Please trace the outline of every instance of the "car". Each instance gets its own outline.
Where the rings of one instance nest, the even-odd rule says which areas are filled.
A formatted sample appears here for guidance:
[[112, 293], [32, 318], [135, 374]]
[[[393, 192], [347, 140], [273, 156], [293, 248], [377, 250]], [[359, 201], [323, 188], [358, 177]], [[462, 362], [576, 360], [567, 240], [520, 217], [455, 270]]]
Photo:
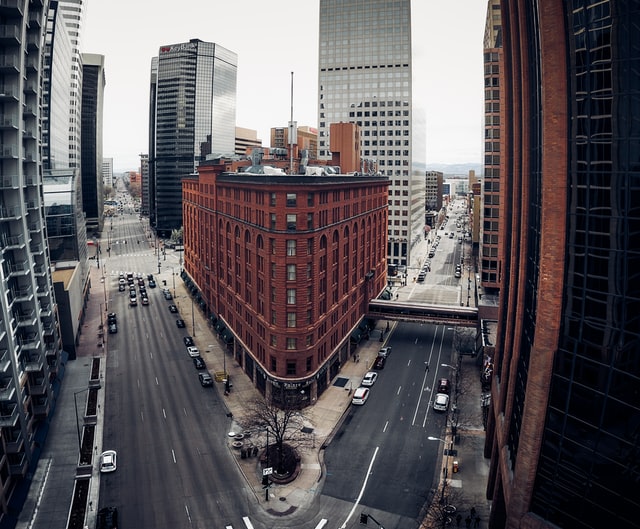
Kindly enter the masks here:
[[449, 395], [442, 393], [437, 393], [433, 405], [433, 409], [436, 411], [446, 411], [448, 407], [449, 401]]
[[155, 280], [149, 278], [148, 283], [149, 288], [156, 288], [156, 284]]
[[132, 297], [131, 299], [130, 297], [130, 306], [137, 306], [137, 299], [136, 297]]
[[352, 404], [357, 405], [364, 405], [369, 396], [370, 390], [365, 387], [360, 387], [355, 390], [352, 399]]
[[120, 284], [118, 290], [121, 292], [126, 290], [126, 288], [124, 284]]
[[455, 278], [461, 278], [461, 272], [460, 270], [456, 270], [454, 274]]
[[117, 529], [118, 525], [118, 511], [116, 507], [105, 507], [98, 510], [96, 529]]
[[187, 351], [190, 357], [194, 358], [200, 356], [200, 353], [198, 348], [194, 346], [189, 346], [191, 347], [187, 347]]
[[134, 298], [137, 297], [137, 294], [135, 290], [130, 290], [129, 293], [130, 298]]
[[196, 369], [201, 370], [206, 368], [206, 365], [202, 357], [198, 356], [197, 357], [193, 357], [193, 362]]
[[168, 292], [163, 292], [163, 295], [166, 300], [172, 300], [172, 295]]
[[154, 278], [153, 274], [148, 274], [147, 276], [147, 280], [149, 281], [154, 280]]
[[186, 325], [183, 319], [177, 319], [176, 322], [177, 327], [180, 328], [185, 328], [186, 326]]
[[449, 395], [450, 393], [451, 383], [449, 379], [443, 378], [439, 379], [436, 393], [440, 393]]
[[147, 297], [142, 297], [141, 299], [142, 305], [147, 306], [149, 305], [149, 301]]
[[110, 334], [114, 334], [117, 333], [117, 326], [116, 322], [110, 322], [109, 324], [108, 331]]
[[138, 286], [143, 286], [145, 285], [144, 280], [143, 278], [138, 278], [138, 281], [137, 279]]
[[116, 323], [117, 321], [117, 317], [116, 313], [112, 312], [110, 312], [109, 314], [108, 312], [107, 319], [108, 323]]
[[371, 371], [366, 373], [365, 374], [360, 385], [368, 387], [373, 386], [373, 385], [377, 379], [378, 375], [376, 372]]
[[428, 255], [429, 258], [433, 258], [435, 256], [435, 252], [434, 251], [430, 251]]
[[190, 336], [184, 336], [183, 339], [184, 344], [188, 347], [196, 345], [194, 343], [194, 342], [193, 338]]
[[390, 356], [391, 351], [392, 347], [391, 346], [387, 346], [382, 348], [381, 348], [378, 353], [378, 356], [382, 356], [386, 358], [386, 357]]
[[176, 305], [172, 304], [168, 306], [170, 312], [173, 313], [178, 313], [178, 309]]
[[424, 281], [426, 278], [426, 272], [422, 271], [418, 274], [417, 279], [417, 281], [420, 282], [424, 282]]
[[124, 285], [126, 284], [126, 280], [124, 278], [120, 278], [119, 281], [119, 285]]
[[203, 387], [212, 386], [213, 384], [213, 379], [209, 373], [204, 373], [200, 372], [202, 373], [198, 373], [198, 378], [199, 376], [200, 383]]
[[386, 362], [386, 357], [382, 356], [378, 356], [375, 361], [374, 364], [373, 368], [376, 370], [383, 370]]
[[100, 473], [106, 473], [115, 471], [117, 467], [117, 454], [115, 450], [107, 450], [101, 453], [100, 460]]

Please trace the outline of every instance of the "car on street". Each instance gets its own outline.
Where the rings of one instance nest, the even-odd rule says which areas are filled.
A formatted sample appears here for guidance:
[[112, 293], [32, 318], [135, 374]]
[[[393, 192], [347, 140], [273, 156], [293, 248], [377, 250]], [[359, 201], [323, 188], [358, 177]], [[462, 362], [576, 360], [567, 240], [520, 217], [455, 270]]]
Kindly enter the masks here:
[[446, 411], [448, 407], [449, 401], [449, 395], [442, 393], [438, 393], [434, 399], [433, 408], [435, 411]]
[[126, 286], [124, 284], [120, 284], [118, 290], [121, 292], [126, 290]]
[[184, 336], [183, 339], [184, 344], [188, 347], [196, 345], [194, 343], [194, 342], [193, 338], [190, 336]]
[[173, 313], [177, 313], [178, 311], [178, 309], [176, 305], [172, 304], [168, 306], [170, 312]]
[[386, 362], [386, 357], [382, 356], [378, 356], [375, 361], [374, 364], [373, 368], [376, 370], [383, 370]]
[[117, 321], [117, 317], [116, 313], [112, 312], [110, 312], [109, 314], [108, 312], [107, 319], [108, 323], [116, 323]]
[[190, 357], [194, 358], [200, 356], [199, 350], [198, 348], [194, 346], [189, 346], [191, 347], [187, 347], [187, 351]]
[[417, 277], [417, 281], [419, 282], [423, 282], [426, 278], [426, 272], [422, 271], [420, 271]]
[[115, 450], [107, 450], [101, 453], [100, 460], [100, 472], [105, 473], [112, 472], [116, 470], [117, 466], [117, 454]]
[[183, 319], [177, 319], [176, 322], [177, 327], [180, 328], [185, 328], [186, 325]]
[[213, 379], [209, 373], [205, 373], [201, 372], [202, 373], [198, 373], [198, 378], [199, 376], [200, 383], [203, 387], [212, 386], [213, 384]]
[[148, 283], [149, 288], [156, 288], [156, 283], [154, 279], [150, 279], [149, 278]]
[[369, 396], [370, 390], [365, 387], [360, 387], [355, 390], [352, 399], [352, 404], [357, 405], [364, 405], [367, 400]]
[[170, 292], [166, 291], [162, 293], [164, 294], [163, 295], [166, 300], [172, 300], [172, 296]]
[[142, 305], [147, 306], [145, 305], [149, 305], [149, 301], [147, 297], [146, 296], [141, 298]]
[[108, 331], [110, 334], [114, 334], [117, 333], [117, 323], [115, 322], [110, 322], [109, 324]]
[[442, 379], [439, 379], [436, 393], [450, 394], [450, 390], [451, 386], [450, 380], [445, 378], [440, 378]]
[[102, 508], [98, 511], [96, 529], [117, 529], [118, 525], [118, 511], [116, 507], [110, 507], [112, 506]]
[[461, 278], [461, 272], [460, 270], [456, 270], [454, 274], [455, 278]]
[[360, 385], [368, 387], [373, 386], [373, 385], [377, 379], [378, 375], [378, 373], [372, 371], [365, 373], [365, 374]]
[[382, 348], [381, 348], [378, 353], [378, 356], [382, 356], [386, 358], [390, 355], [392, 347], [391, 346], [387, 346]]
[[196, 369], [201, 370], [206, 368], [206, 365], [202, 357], [198, 356], [199, 357], [193, 357], [193, 362]]
[[131, 307], [137, 306], [137, 298], [135, 297], [131, 297], [129, 303]]

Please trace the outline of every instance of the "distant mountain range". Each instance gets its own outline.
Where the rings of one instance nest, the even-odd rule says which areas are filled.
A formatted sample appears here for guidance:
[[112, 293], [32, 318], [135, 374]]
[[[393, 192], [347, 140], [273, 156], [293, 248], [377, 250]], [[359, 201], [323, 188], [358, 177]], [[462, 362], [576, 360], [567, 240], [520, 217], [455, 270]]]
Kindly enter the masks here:
[[482, 176], [483, 172], [483, 167], [481, 164], [473, 163], [447, 164], [441, 163], [426, 163], [426, 170], [431, 171], [437, 171], [441, 172], [446, 176], [462, 176], [467, 177], [470, 170], [474, 170], [477, 177]]

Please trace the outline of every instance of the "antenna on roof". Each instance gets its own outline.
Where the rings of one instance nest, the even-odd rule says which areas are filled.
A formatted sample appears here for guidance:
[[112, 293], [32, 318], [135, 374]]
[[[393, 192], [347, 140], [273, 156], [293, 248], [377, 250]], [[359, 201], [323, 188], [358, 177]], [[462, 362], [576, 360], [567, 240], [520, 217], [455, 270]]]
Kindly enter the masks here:
[[292, 70], [291, 75], [291, 95], [290, 118], [288, 135], [289, 143], [289, 155], [290, 159], [289, 174], [293, 174], [293, 153], [294, 151], [293, 146], [297, 141], [297, 134], [296, 125], [293, 119], [293, 97], [294, 83], [293, 81], [294, 73]]

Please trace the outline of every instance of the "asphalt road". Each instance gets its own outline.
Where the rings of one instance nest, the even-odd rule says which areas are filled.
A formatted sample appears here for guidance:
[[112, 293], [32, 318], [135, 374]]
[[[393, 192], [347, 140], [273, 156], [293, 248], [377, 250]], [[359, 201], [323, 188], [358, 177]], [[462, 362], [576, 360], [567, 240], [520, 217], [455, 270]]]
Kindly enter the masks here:
[[352, 406], [333, 441], [326, 449], [325, 458], [327, 476], [323, 490], [323, 495], [360, 505], [358, 512], [377, 512], [376, 519], [385, 526], [417, 526], [422, 517], [432, 483], [439, 471], [435, 466], [442, 447], [440, 443], [427, 440], [427, 436], [444, 437], [445, 415], [432, 411], [435, 381], [441, 377], [450, 377], [449, 369], [440, 365], [451, 360], [453, 329], [441, 326], [400, 324], [387, 344], [392, 346], [392, 352], [371, 391], [368, 401], [362, 406]]
[[[248, 489], [226, 446], [226, 437], [230, 422], [215, 390], [200, 386], [197, 372], [182, 340], [189, 330], [176, 328], [175, 320], [180, 316], [169, 312], [168, 305], [175, 302], [165, 300], [161, 292], [162, 283], [155, 289], [147, 288], [150, 305], [129, 307], [128, 291], [118, 292], [118, 274], [108, 273], [105, 279], [110, 311], [117, 312], [118, 333], [109, 335], [103, 448], [118, 450], [118, 467], [116, 472], [101, 475], [100, 507], [117, 504], [122, 526], [159, 529], [224, 527], [228, 525], [243, 526], [242, 517], [255, 508], [255, 497]], [[145, 275], [153, 273], [158, 257], [145, 245], [143, 250], [111, 256], [106, 265], [112, 270], [128, 270]], [[131, 240], [144, 240], [144, 228], [135, 214], [114, 218], [114, 228]], [[129, 243], [118, 248], [135, 248]]]

